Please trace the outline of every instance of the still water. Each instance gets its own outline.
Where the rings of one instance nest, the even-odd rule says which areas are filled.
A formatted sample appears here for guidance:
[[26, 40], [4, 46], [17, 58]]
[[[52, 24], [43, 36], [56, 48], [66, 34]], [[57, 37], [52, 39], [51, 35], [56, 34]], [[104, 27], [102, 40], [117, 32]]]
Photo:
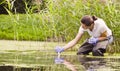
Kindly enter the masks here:
[[59, 56], [55, 53], [52, 51], [43, 51], [45, 50], [41, 51], [36, 50], [34, 51], [30, 50], [26, 51], [16, 51], [12, 50], [10, 51], [6, 50], [8, 51], [0, 51], [0, 71], [120, 71], [120, 59], [119, 57], [115, 57], [114, 55], [114, 57], [110, 56], [106, 57], [100, 57], [84, 56], [71, 55], [66, 54]]

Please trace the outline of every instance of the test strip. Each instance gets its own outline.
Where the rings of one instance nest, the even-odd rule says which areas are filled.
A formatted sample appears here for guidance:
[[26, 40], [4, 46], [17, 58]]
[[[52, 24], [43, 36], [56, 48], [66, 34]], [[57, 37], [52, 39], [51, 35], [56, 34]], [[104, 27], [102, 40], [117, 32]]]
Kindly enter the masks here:
[[60, 53], [58, 51], [58, 58], [60, 58]]

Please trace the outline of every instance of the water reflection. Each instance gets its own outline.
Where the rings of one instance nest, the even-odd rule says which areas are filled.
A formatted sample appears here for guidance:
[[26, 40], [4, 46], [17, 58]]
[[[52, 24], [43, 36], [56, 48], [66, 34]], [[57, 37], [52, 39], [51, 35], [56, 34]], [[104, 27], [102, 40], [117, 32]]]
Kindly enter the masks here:
[[76, 70], [75, 65], [68, 61], [63, 59], [64, 58], [55, 58], [55, 63], [58, 64], [64, 64], [68, 69], [73, 71], [77, 71], [77, 68]]
[[95, 57], [85, 56], [69, 55], [56, 56], [56, 54], [51, 53], [47, 51], [47, 52], [30, 51], [27, 51], [24, 55], [23, 52], [15, 52], [17, 51], [10, 52], [12, 51], [8, 52], [8, 50], [6, 53], [1, 52], [0, 55], [0, 71], [120, 71], [120, 58], [119, 56], [101, 57]]
[[[76, 56], [74, 56], [68, 60], [69, 57], [65, 56], [61, 58], [55, 58], [55, 63], [58, 64], [62, 64], [66, 66], [66, 68], [67, 68], [72, 71], [105, 71], [103, 70], [108, 71], [119, 71], [120, 69], [120, 64], [119, 66], [120, 62], [119, 64], [120, 60], [120, 59], [114, 58], [107, 58], [93, 57], [79, 56], [81, 55], [75, 57]], [[75, 58], [77, 57], [78, 59]]]
[[94, 58], [83, 56], [78, 56], [78, 59], [82, 66], [83, 65], [85, 67], [86, 71], [95, 71], [104, 67], [105, 67], [106, 62], [104, 58]]
[[[82, 66], [81, 65], [82, 71], [95, 71], [95, 69], [99, 69], [100, 68], [105, 67], [106, 61], [102, 58], [93, 58], [82, 56], [78, 56], [78, 60]], [[76, 65], [69, 61], [62, 58], [55, 58], [55, 63], [58, 64], [64, 64], [69, 70], [74, 71], [78, 71], [78, 68], [77, 70]]]

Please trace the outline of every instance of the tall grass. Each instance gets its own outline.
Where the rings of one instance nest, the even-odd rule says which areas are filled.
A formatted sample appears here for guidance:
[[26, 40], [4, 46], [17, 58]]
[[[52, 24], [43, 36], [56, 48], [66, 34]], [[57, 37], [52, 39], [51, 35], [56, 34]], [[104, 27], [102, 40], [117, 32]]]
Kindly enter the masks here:
[[103, 3], [98, 0], [94, 1], [90, 0], [85, 1], [81, 0], [77, 1], [79, 0], [59, 0], [61, 1], [57, 0], [53, 1], [54, 0], [49, 0], [48, 4], [47, 5], [48, 11], [51, 15], [52, 21], [54, 25], [53, 29], [55, 29], [54, 33], [58, 33], [58, 35], [55, 34], [55, 36], [58, 36], [59, 34], [63, 35], [64, 38], [68, 40], [69, 40], [73, 39], [78, 31], [78, 29], [80, 25], [80, 20], [82, 16], [87, 15], [95, 15], [99, 17], [104, 19], [109, 27], [112, 29], [115, 36], [119, 37], [117, 32], [120, 32], [114, 28], [117, 27], [119, 27], [119, 22], [118, 24], [119, 18], [118, 14], [120, 13], [119, 11], [120, 5], [119, 7], [116, 3], [112, 3], [111, 1], [106, 2], [108, 3]]
[[[115, 37], [116, 38], [120, 38], [119, 34], [120, 34], [119, 30], [120, 24], [119, 26], [120, 18], [120, 7], [119, 2], [112, 2], [112, 0], [110, 0], [106, 3], [102, 2], [99, 1], [101, 0], [94, 0], [96, 1], [90, 0], [46, 0], [45, 3], [46, 8], [45, 8], [38, 13], [33, 13], [34, 8], [36, 8], [35, 6], [30, 8], [27, 7], [27, 3], [25, 1], [26, 10], [26, 14], [13, 14], [11, 11], [11, 5], [9, 1], [8, 4], [8, 8], [6, 8], [6, 9], [9, 14], [9, 16], [7, 15], [1, 15], [0, 24], [0, 31], [1, 35], [0, 37], [1, 39], [5, 39], [24, 40], [30, 40], [47, 41], [69, 41], [73, 39], [76, 35], [78, 31], [80, 24], [80, 20], [82, 16], [87, 15], [95, 15], [99, 17], [104, 19], [109, 27], [111, 28]], [[88, 37], [86, 33], [83, 37], [84, 38]], [[83, 40], [81, 42], [85, 40], [83, 38]], [[37, 8], [39, 8], [38, 6]]]

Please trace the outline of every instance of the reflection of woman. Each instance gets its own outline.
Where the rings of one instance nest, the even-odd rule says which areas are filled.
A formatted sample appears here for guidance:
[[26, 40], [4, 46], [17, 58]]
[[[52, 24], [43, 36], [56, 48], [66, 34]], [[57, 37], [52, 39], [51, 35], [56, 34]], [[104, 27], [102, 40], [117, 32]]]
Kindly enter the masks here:
[[[105, 67], [106, 63], [105, 59], [101, 58], [96, 58], [86, 57], [78, 56], [78, 59], [82, 66], [83, 65], [87, 71], [96, 71], [100, 69], [104, 67]], [[97, 70], [96, 70], [96, 69], [97, 69]]]
[[67, 49], [73, 47], [81, 38], [85, 31], [89, 32], [87, 33], [92, 37], [90, 38], [84, 43], [82, 45], [79, 49], [77, 53], [78, 55], [81, 54], [85, 55], [90, 53], [88, 52], [92, 52], [93, 56], [103, 56], [106, 50], [106, 48], [110, 41], [111, 43], [112, 41], [112, 33], [111, 31], [107, 26], [103, 20], [94, 16], [90, 16], [88, 15], [84, 16], [81, 20], [81, 25], [79, 29], [79, 31], [76, 37], [66, 45], [62, 48], [60, 47], [56, 47], [56, 52], [62, 52]]
[[69, 70], [73, 71], [77, 71], [77, 70], [73, 64], [68, 61], [67, 61], [62, 58], [56, 58], [55, 61], [56, 64], [64, 64]]
[[[66, 60], [62, 58], [55, 58], [55, 63], [58, 64], [62, 64], [66, 66], [66, 68], [72, 71], [95, 71], [100, 69], [106, 67], [106, 60], [103, 58], [95, 58], [83, 56], [78, 55], [77, 57], [79, 62], [77, 62], [81, 64], [79, 65], [75, 65], [67, 60]], [[79, 66], [79, 67], [78, 68], [78, 66]]]

